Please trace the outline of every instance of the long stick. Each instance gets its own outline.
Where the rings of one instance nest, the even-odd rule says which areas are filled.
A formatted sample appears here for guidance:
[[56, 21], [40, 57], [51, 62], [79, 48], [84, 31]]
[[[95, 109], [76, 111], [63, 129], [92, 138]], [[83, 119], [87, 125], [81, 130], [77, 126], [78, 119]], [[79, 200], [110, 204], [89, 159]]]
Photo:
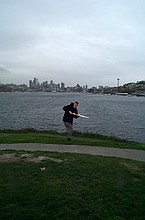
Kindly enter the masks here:
[[86, 116], [80, 114], [77, 116], [88, 119], [90, 117]]

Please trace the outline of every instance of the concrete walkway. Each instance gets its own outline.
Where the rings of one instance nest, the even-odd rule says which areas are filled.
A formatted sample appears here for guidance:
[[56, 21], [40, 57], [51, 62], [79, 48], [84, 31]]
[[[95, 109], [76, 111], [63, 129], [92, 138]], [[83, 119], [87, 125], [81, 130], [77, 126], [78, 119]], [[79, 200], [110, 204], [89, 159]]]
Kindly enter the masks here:
[[76, 153], [83, 154], [98, 155], [124, 158], [136, 160], [145, 162], [145, 151], [141, 150], [129, 149], [111, 148], [107, 147], [88, 146], [74, 145], [62, 145], [52, 144], [34, 143], [18, 143], [16, 144], [0, 144], [0, 150], [4, 150], [9, 149], [17, 150], [34, 151], [46, 151], [57, 152]]

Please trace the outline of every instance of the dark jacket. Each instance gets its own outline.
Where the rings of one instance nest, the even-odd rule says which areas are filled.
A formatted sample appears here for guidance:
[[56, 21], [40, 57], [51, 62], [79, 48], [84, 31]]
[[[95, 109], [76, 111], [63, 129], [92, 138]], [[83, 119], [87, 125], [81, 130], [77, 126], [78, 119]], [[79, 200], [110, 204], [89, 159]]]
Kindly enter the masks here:
[[73, 113], [78, 114], [78, 110], [75, 108], [73, 108], [74, 103], [70, 103], [72, 104], [63, 107], [63, 109], [65, 112], [63, 117], [63, 121], [65, 122], [69, 122], [69, 123], [73, 124], [73, 118], [78, 118], [78, 116], [73, 115], [69, 114], [69, 110], [70, 111]]

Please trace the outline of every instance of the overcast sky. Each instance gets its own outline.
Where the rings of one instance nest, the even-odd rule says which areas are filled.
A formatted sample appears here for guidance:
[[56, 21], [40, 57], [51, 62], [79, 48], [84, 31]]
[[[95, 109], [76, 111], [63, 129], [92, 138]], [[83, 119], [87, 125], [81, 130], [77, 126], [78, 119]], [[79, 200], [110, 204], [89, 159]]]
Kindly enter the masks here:
[[75, 86], [78, 82], [80, 85], [97, 86], [101, 85], [106, 86], [116, 86], [118, 77], [120, 80], [120, 85], [130, 82], [136, 82], [141, 80], [145, 80], [145, 0], [0, 0], [0, 83], [14, 83], [18, 84], [23, 83], [28, 84], [29, 79], [38, 78], [39, 82], [48, 81], [52, 80], [56, 83], [64, 82], [66, 86]]

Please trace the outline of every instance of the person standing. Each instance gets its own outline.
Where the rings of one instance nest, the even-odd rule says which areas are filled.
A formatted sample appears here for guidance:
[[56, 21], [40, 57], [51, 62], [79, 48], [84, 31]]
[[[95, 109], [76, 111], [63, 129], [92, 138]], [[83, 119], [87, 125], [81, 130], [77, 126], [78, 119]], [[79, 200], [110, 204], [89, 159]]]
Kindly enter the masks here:
[[66, 129], [67, 140], [71, 141], [71, 139], [73, 131], [73, 118], [77, 118], [79, 117], [78, 112], [78, 108], [77, 110], [78, 105], [78, 101], [76, 101], [68, 105], [63, 107], [63, 109], [65, 112], [63, 118], [64, 125]]

